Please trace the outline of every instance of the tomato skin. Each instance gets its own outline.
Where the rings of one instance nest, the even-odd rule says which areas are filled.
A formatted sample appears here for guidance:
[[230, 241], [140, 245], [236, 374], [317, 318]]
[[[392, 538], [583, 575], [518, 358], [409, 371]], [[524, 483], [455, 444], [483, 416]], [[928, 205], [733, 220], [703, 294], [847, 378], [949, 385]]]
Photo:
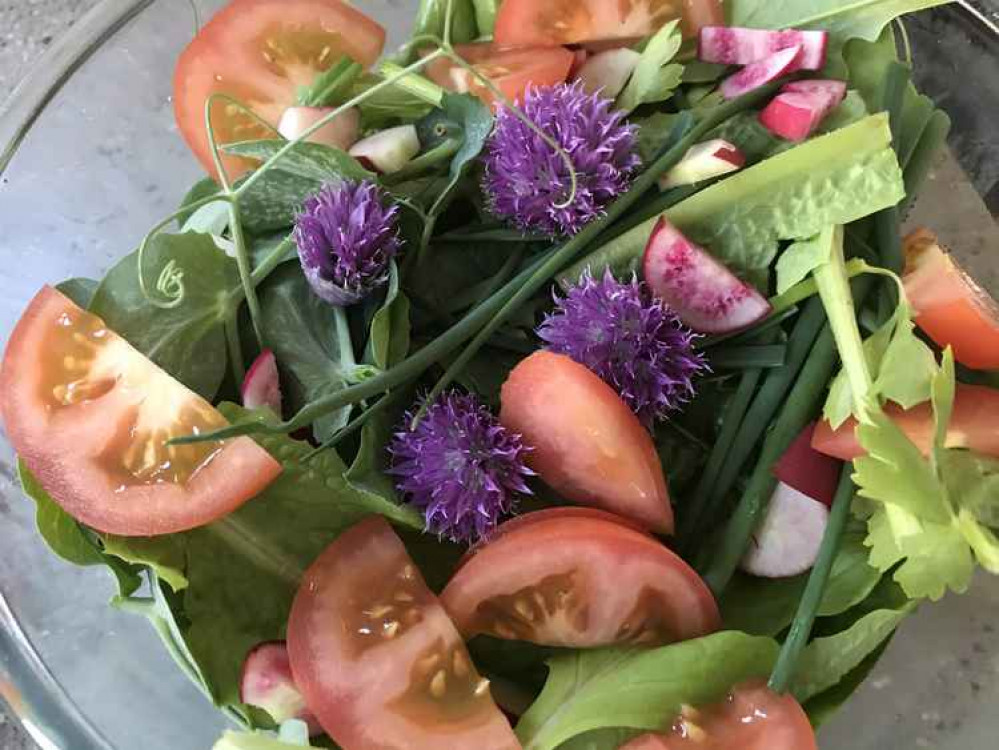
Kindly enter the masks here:
[[564, 355], [540, 350], [522, 361], [512, 372], [502, 388], [500, 421], [510, 430], [521, 434], [532, 450], [528, 455], [528, 463], [548, 485], [568, 500], [606, 510], [632, 519], [655, 531], [670, 534], [673, 530], [673, 514], [662, 467], [651, 437], [635, 415], [613, 389], [588, 369]]
[[[491, 43], [472, 43], [456, 46], [455, 51], [484, 75], [512, 102], [519, 101], [530, 86], [544, 87], [553, 86], [566, 80], [577, 56], [567, 49], [560, 47], [517, 49], [505, 49]], [[494, 108], [498, 108], [502, 104], [490, 90], [464, 70], [446, 59], [437, 59], [428, 64], [425, 71], [428, 78], [447, 90], [462, 93], [472, 93]]]
[[[248, 105], [276, 130], [285, 108], [296, 104], [297, 87], [310, 85], [315, 75], [332, 65], [341, 52], [367, 67], [377, 60], [384, 46], [385, 30], [362, 12], [340, 0], [233, 0], [212, 17], [180, 55], [174, 73], [173, 95], [175, 116], [182, 135], [208, 174], [218, 179], [205, 126], [205, 108], [208, 97], [213, 94], [226, 94]], [[219, 143], [275, 136], [274, 132], [228, 114], [224, 103], [213, 105], [212, 117]], [[275, 49], [284, 50], [297, 35], [301, 40], [306, 35], [313, 35], [307, 42], [312, 48], [326, 46], [333, 50], [321, 61], [292, 58], [273, 62]], [[223, 160], [230, 178], [234, 179], [253, 165], [246, 160], [224, 155]]]
[[629, 41], [650, 36], [671, 20], [683, 18], [684, 33], [693, 34], [705, 23], [724, 23], [724, 15], [717, 0], [504, 0], [496, 17], [494, 40], [499, 45], [514, 47], [566, 45], [618, 40]]
[[935, 235], [923, 228], [912, 233], [905, 239], [906, 271], [903, 279], [907, 295], [916, 313], [915, 322], [929, 337], [941, 347], [951, 346], [957, 361], [973, 369], [999, 369], [999, 305], [964, 272], [949, 253], [941, 247]]
[[[212, 407], [160, 369], [115, 334], [105, 329], [98, 318], [81, 310], [61, 293], [46, 285], [32, 300], [9, 338], [0, 375], [0, 402], [5, 429], [16, 451], [45, 490], [72, 517], [99, 531], [126, 536], [147, 536], [177, 532], [204, 525], [231, 512], [264, 489], [281, 471], [281, 465], [250, 438], [236, 438], [213, 450], [183, 484], [159, 479], [137, 481], [118, 466], [122, 457], [135, 442], [133, 434], [146, 394], [141, 387], [153, 381], [171, 390], [170, 414], [188, 406], [209, 415], [219, 427], [226, 422]], [[59, 354], [60, 329], [78, 333], [86, 323], [96, 326], [104, 346], [115, 347], [116, 358], [148, 377], [145, 381], [125, 382], [108, 378], [92, 397], [65, 405], [52, 397], [53, 386], [64, 387], [52, 378], [63, 373], [53, 369], [52, 350]]]
[[541, 518], [522, 521], [481, 548], [460, 567], [441, 595], [441, 602], [465, 637], [483, 634], [546, 645], [584, 648], [620, 644], [652, 646], [705, 635], [720, 627], [720, 617], [714, 598], [698, 575], [670, 550], [651, 537], [603, 516], [542, 513]]
[[818, 750], [816, 738], [808, 718], [801, 706], [791, 695], [778, 695], [772, 692], [761, 682], [751, 681], [735, 687], [732, 693], [722, 702], [700, 709], [685, 708], [667, 734], [645, 734], [626, 744], [619, 750]]
[[[946, 433], [945, 444], [947, 448], [965, 448], [982, 454], [999, 457], [999, 390], [987, 387], [957, 383], [953, 413]], [[856, 420], [852, 417], [834, 431], [827, 420], [822, 420], [817, 424], [811, 446], [819, 452], [843, 460], [852, 460], [865, 454], [855, 435]], [[894, 403], [885, 404], [884, 410], [925, 455], [930, 452], [933, 430], [932, 406], [926, 401], [906, 411]]]
[[457, 631], [411, 561], [401, 541], [382, 517], [376, 516], [360, 522], [339, 536], [304, 573], [289, 616], [287, 641], [292, 671], [309, 707], [331, 738], [346, 750], [520, 750], [511, 727], [490, 697], [487, 683], [480, 678]]

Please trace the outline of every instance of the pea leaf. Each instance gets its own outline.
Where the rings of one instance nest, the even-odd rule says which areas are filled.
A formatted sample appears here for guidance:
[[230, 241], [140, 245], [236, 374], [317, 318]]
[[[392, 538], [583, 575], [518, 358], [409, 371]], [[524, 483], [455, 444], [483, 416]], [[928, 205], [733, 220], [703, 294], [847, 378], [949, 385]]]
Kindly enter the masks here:
[[162, 298], [163, 294], [155, 288], [158, 275], [171, 269], [182, 278], [183, 295], [179, 304], [169, 308], [155, 307], [143, 294], [138, 281], [137, 253], [130, 254], [113, 266], [100, 284], [89, 308], [137, 349], [181, 382], [208, 400], [213, 399], [224, 377], [227, 360], [223, 325], [231, 310], [230, 295], [239, 285], [235, 262], [218, 248], [210, 235], [191, 233], [179, 234], [159, 234], [148, 244], [143, 269], [151, 295]]
[[184, 210], [177, 216], [177, 223], [178, 227], [183, 227], [193, 213], [193, 209], [187, 208], [192, 204], [199, 200], [215, 194], [219, 191], [219, 185], [215, 182], [213, 178], [205, 177], [196, 182], [188, 191], [181, 201], [179, 208]]
[[720, 700], [734, 684], [747, 678], [767, 675], [776, 658], [777, 646], [773, 641], [736, 632], [721, 632], [698, 639], [651, 650], [632, 650], [616, 648], [580, 651], [555, 657], [549, 662], [550, 672], [544, 690], [516, 727], [524, 750], [549, 750], [576, 736], [592, 730], [617, 727], [653, 730], [660, 729], [686, 703], [697, 705]]
[[670, 98], [683, 79], [684, 65], [671, 63], [682, 45], [682, 37], [679, 27], [679, 21], [672, 21], [661, 28], [648, 42], [630, 79], [616, 101], [616, 108], [629, 113], [642, 104], [660, 102]]
[[57, 285], [56, 288], [83, 309], [89, 308], [97, 289], [99, 282], [95, 280], [81, 277], [69, 279]]
[[387, 369], [403, 360], [408, 353], [410, 342], [410, 303], [400, 287], [398, 266], [393, 261], [390, 271], [390, 277], [385, 298], [381, 306], [374, 315], [371, 322], [364, 361], [380, 369]]
[[436, 215], [443, 210], [463, 178], [481, 152], [493, 127], [494, 121], [491, 111], [479, 98], [466, 94], [458, 94], [446, 93], [440, 110], [445, 121], [439, 123], [450, 135], [460, 131], [462, 138], [462, 145], [453, 158], [449, 170], [450, 182], [445, 190], [436, 200], [430, 210], [431, 215]]

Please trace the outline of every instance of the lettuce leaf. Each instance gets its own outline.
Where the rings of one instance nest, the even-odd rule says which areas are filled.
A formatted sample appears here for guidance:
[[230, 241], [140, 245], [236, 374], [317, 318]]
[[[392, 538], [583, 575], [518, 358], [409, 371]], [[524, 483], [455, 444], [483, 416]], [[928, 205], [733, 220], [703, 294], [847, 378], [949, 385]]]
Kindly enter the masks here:
[[517, 725], [517, 733], [525, 750], [551, 750], [574, 737], [594, 730], [620, 727], [650, 730], [662, 729], [684, 703], [698, 705], [720, 700], [734, 684], [749, 678], [766, 676], [776, 659], [777, 645], [773, 640], [734, 632], [721, 632], [698, 639], [651, 650], [640, 650], [615, 648], [578, 651], [553, 658], [549, 663], [549, 677], [541, 694]]

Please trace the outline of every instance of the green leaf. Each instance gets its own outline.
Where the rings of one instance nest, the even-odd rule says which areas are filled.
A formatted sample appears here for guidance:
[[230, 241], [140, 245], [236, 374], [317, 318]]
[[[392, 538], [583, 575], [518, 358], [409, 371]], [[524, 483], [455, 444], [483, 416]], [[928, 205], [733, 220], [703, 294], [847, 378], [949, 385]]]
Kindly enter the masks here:
[[400, 283], [398, 267], [393, 260], [385, 300], [372, 319], [364, 361], [383, 370], [387, 369], [401, 362], [408, 354], [410, 343], [410, 303], [400, 288]]
[[[347, 387], [349, 378], [340, 351], [333, 308], [314, 294], [297, 264], [288, 264], [276, 271], [260, 291], [260, 298], [265, 337], [272, 347], [279, 366], [286, 376], [284, 384], [290, 407], [295, 410], [304, 404]], [[349, 419], [351, 408], [346, 407], [321, 419], [315, 426], [315, 437], [322, 442], [344, 427]]]
[[662, 152], [664, 148], [673, 138], [674, 127], [681, 115], [677, 113], [656, 112], [651, 115], [641, 118], [632, 118], [632, 123], [638, 125], [637, 148], [643, 163], [649, 164]]
[[607, 728], [586, 732], [576, 736], [558, 746], [558, 750], [617, 750], [625, 745], [629, 741], [642, 734], [643, 730], [624, 728]]
[[186, 551], [182, 536], [175, 535], [165, 535], [154, 537], [123, 537], [106, 534], [103, 538], [104, 547], [107, 554], [112, 555], [129, 564], [145, 566], [151, 568], [159, 580], [166, 584], [175, 592], [180, 592], [189, 585], [185, 572], [186, 568]]
[[[342, 150], [321, 144], [308, 142], [299, 142], [275, 162], [272, 168], [308, 180], [321, 184], [337, 178], [360, 180], [374, 180], [376, 176], [362, 166], [358, 161]], [[264, 162], [270, 159], [289, 144], [283, 139], [273, 139], [238, 142], [224, 145], [224, 150], [230, 154]]]
[[450, 183], [431, 209], [431, 213], [439, 213], [443, 209], [465, 175], [470, 169], [482, 150], [494, 124], [493, 116], [489, 108], [477, 97], [466, 94], [458, 94], [446, 93], [441, 108], [449, 138], [459, 131], [462, 137], [462, 145], [453, 158], [449, 170]]
[[721, 700], [734, 683], [767, 674], [776, 659], [777, 645], [771, 639], [754, 637], [739, 632], [722, 632], [686, 642], [649, 650], [607, 649], [587, 650], [554, 657], [550, 662], [549, 678], [542, 693], [517, 725], [517, 733], [525, 750], [551, 750], [575, 736], [592, 730], [615, 727], [661, 730], [684, 703], [698, 705]]
[[297, 105], [308, 107], [338, 107], [350, 99], [349, 92], [351, 87], [363, 70], [363, 66], [346, 56], [340, 56], [330, 64], [328, 68], [317, 75], [310, 86], [301, 88], [298, 93]]
[[[375, 92], [358, 105], [362, 119], [362, 127], [364, 131], [384, 129], [399, 123], [411, 124], [416, 122], [427, 115], [433, 107], [423, 99], [401, 86], [392, 85]], [[353, 97], [364, 93], [382, 81], [380, 77], [369, 73], [362, 76], [352, 91]]]
[[951, 450], [944, 451], [941, 460], [941, 471], [950, 492], [951, 500], [957, 508], [969, 511], [978, 522], [986, 526], [999, 528], [999, 459], [963, 450]]
[[683, 79], [683, 64], [670, 64], [682, 46], [682, 37], [679, 27], [679, 21], [673, 21], [663, 26], [648, 42], [630, 79], [616, 101], [616, 108], [629, 113], [643, 104], [661, 102], [670, 98]]
[[129, 254], [114, 266], [100, 284], [89, 309], [104, 320], [107, 325], [175, 378], [208, 400], [213, 400], [225, 374], [227, 359], [223, 325], [231, 310], [230, 295], [239, 285], [235, 262], [219, 249], [209, 234], [157, 234], [147, 246], [143, 269], [150, 294], [162, 299], [162, 293], [156, 289], [156, 279], [172, 262], [176, 272], [181, 273], [184, 292], [180, 303], [168, 309], [154, 306], [143, 294], [138, 281], [137, 253]]
[[219, 186], [211, 177], [205, 177], [195, 183], [187, 192], [181, 202], [179, 207], [182, 211], [177, 218], [177, 223], [178, 227], [183, 227], [193, 213], [193, 210], [186, 208], [201, 199], [208, 197], [215, 194], [219, 191]]
[[805, 703], [804, 707], [814, 728], [818, 728], [828, 721], [853, 695], [868, 678], [894, 636], [890, 635], [856, 667], [851, 671], [833, 687], [815, 696]]
[[719, 138], [730, 142], [741, 150], [746, 158], [748, 163], [753, 164], [764, 158], [771, 156], [782, 148], [784, 141], [775, 136], [760, 123], [758, 112], [743, 112], [728, 120], [717, 128], [710, 134], [710, 138]]
[[897, 609], [884, 609], [868, 613], [846, 630], [831, 636], [815, 638], [801, 654], [790, 690], [797, 700], [802, 703], [835, 686], [877, 649], [892, 633], [898, 625], [915, 607], [915, 603], [908, 603]]
[[35, 478], [20, 458], [17, 462], [17, 473], [23, 491], [36, 504], [36, 524], [39, 532], [49, 549], [59, 557], [77, 566], [88, 567], [98, 565], [106, 565], [117, 579], [120, 596], [129, 596], [139, 588], [141, 582], [137, 572], [132, 567], [104, 553], [97, 534], [82, 526], [56, 503]]
[[[847, 224], [898, 203], [904, 194], [901, 172], [891, 147], [891, 135], [886, 115], [873, 115], [840, 130], [808, 141], [720, 181], [667, 210], [664, 215], [691, 240], [707, 247], [715, 256], [741, 275], [756, 278], [768, 271], [777, 251], [779, 240], [798, 240], [812, 237], [831, 224]], [[640, 258], [657, 216], [630, 230], [579, 262], [563, 275], [575, 279], [589, 266], [595, 273], [608, 266], [616, 270], [631, 267]]]
[[445, 36], [447, 13], [447, 6], [452, 3], [451, 43], [462, 43], [472, 41], [478, 34], [476, 23], [476, 8], [471, 0], [421, 0], [415, 18], [412, 36], [431, 35], [443, 40]]
[[290, 750], [303, 747], [315, 747], [309, 743], [287, 742], [272, 734], [260, 732], [244, 733], [227, 730], [215, 744], [211, 750]]
[[56, 289], [66, 296], [81, 308], [88, 309], [96, 292], [99, 282], [92, 279], [79, 277], [66, 280], [56, 285]]
[[495, 20], [501, 0], [471, 0], [473, 4], [478, 32], [479, 37], [491, 36], [494, 30]]
[[777, 295], [782, 294], [799, 282], [803, 281], [817, 268], [829, 262], [830, 258], [831, 247], [827, 242], [822, 242], [822, 234], [811, 238], [794, 243], [781, 253], [776, 263], [777, 283]]

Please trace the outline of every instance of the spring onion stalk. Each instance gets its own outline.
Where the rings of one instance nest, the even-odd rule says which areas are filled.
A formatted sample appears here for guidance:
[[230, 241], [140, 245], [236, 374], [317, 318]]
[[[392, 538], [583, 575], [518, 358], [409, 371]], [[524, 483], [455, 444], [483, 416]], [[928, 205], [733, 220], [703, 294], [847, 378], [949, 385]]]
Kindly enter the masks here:
[[798, 314], [799, 310], [797, 306], [791, 306], [779, 311], [775, 311], [762, 321], [751, 328], [718, 335], [706, 336], [695, 342], [695, 347], [699, 349], [710, 349], [727, 342], [757, 340], [762, 338], [764, 334], [783, 324], [788, 319]]
[[713, 350], [708, 358], [713, 369], [727, 369], [768, 368], [781, 367], [786, 363], [787, 347], [783, 344], [765, 344], [722, 347]]
[[[395, 86], [436, 107], [440, 107], [446, 93], [444, 89], [418, 73], [404, 73], [403, 77], [397, 78]], [[377, 72], [384, 78], [390, 78], [398, 75], [404, 71], [402, 67], [390, 61], [383, 61], [378, 67]]]
[[839, 551], [855, 490], [851, 477], [853, 464], [848, 463], [843, 466], [840, 480], [817, 556], [788, 634], [783, 644], [768, 684], [769, 689], [781, 694], [787, 690], [794, 673], [798, 660], [808, 641], [829, 580], [832, 566]]

